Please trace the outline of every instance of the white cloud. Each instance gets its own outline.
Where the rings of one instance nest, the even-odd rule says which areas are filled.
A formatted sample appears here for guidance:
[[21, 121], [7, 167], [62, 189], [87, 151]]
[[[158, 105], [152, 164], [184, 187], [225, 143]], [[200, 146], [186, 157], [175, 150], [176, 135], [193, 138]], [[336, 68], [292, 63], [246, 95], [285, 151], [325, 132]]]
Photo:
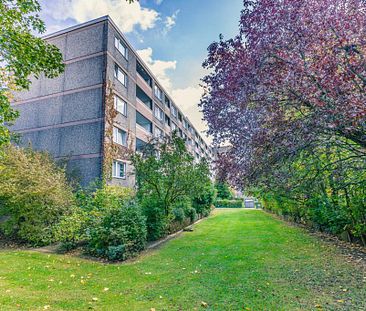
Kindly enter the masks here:
[[168, 75], [168, 71], [171, 70], [175, 70], [177, 62], [175, 61], [169, 61], [155, 60], [152, 58], [153, 52], [152, 48], [148, 46], [148, 48], [142, 50], [138, 50], [137, 52], [143, 60], [146, 63], [162, 85], [165, 88], [169, 91], [172, 89], [172, 84], [170, 79]]
[[155, 0], [156, 4], [159, 5], [164, 1], [162, 0]]
[[176, 20], [180, 11], [181, 10], [178, 10], [170, 16], [168, 16], [165, 18], [164, 25], [165, 23], [166, 31], [167, 31], [171, 30], [174, 25], [176, 24]]
[[140, 3], [137, 1], [131, 4], [123, 0], [59, 0], [47, 2], [45, 9], [45, 13], [57, 20], [63, 21], [69, 18], [76, 20], [79, 23], [105, 15], [110, 15], [112, 19], [116, 22], [123, 32], [131, 32], [138, 25], [143, 31], [154, 27], [158, 19], [160, 19], [159, 14], [156, 10], [141, 7]]

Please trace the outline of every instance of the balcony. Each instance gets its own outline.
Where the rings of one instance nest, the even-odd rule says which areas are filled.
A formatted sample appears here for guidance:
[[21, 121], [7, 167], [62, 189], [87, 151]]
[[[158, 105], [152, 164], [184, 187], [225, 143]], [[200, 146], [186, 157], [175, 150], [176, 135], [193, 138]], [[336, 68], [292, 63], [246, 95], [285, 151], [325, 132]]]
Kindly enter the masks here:
[[151, 98], [137, 85], [136, 86], [136, 97], [150, 109], [152, 110], [153, 106], [153, 102]]
[[153, 126], [152, 122], [141, 114], [140, 112], [136, 111], [136, 124], [145, 131], [149, 133], [152, 133], [153, 131]]
[[152, 86], [152, 79], [150, 75], [148, 73], [138, 61], [136, 63], [136, 70], [137, 72], [147, 85], [151, 88]]

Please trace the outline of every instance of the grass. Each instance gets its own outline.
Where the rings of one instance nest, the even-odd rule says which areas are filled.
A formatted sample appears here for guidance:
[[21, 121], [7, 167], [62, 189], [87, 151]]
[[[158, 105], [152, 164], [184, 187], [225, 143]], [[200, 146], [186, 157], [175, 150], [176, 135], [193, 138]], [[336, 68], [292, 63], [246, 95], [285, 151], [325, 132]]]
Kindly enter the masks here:
[[103, 264], [65, 255], [47, 254], [29, 251], [4, 250], [0, 251], [0, 310], [9, 310], [133, 310], [209, 310], [366, 310], [366, 288], [365, 277], [357, 266], [347, 262], [345, 258], [338, 253], [336, 248], [308, 235], [300, 229], [291, 227], [261, 211], [225, 209], [216, 212], [213, 216], [196, 226], [194, 232], [187, 232], [178, 238], [167, 243], [160, 248], [143, 255], [136, 261], [122, 264]]

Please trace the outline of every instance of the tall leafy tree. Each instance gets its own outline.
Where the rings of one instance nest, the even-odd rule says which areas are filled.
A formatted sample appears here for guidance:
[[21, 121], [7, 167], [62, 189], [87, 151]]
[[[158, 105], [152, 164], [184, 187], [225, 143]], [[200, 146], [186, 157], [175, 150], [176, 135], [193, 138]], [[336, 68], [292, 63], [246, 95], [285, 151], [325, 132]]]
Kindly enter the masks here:
[[296, 219], [310, 221], [322, 229], [338, 234], [344, 230], [366, 242], [366, 175], [366, 40], [366, 2], [362, 0], [245, 0], [240, 22], [239, 36], [229, 40], [220, 39], [209, 47], [209, 54], [204, 64], [212, 72], [204, 78], [206, 91], [201, 103], [204, 114], [216, 143], [229, 142], [232, 147], [220, 160], [222, 169], [231, 183], [244, 187], [261, 196], [266, 201], [266, 206], [283, 214], [289, 214]]
[[138, 197], [143, 198], [150, 197], [152, 201], [157, 201], [161, 207], [165, 215], [168, 216], [174, 204], [180, 200], [188, 196], [193, 197], [200, 194], [205, 186], [210, 183], [210, 174], [208, 164], [204, 161], [195, 164], [193, 156], [187, 151], [184, 140], [174, 135], [171, 137], [167, 137], [163, 139], [153, 140], [146, 146], [142, 153], [137, 153], [132, 156], [132, 161], [135, 168], [136, 180], [138, 191]]
[[62, 61], [62, 55], [56, 46], [49, 44], [35, 35], [45, 33], [45, 24], [39, 17], [38, 13], [40, 12], [41, 8], [37, 0], [0, 0], [0, 7], [0, 97], [0, 146], [10, 141], [10, 133], [5, 124], [15, 120], [18, 114], [10, 105], [12, 91], [24, 89], [28, 89], [31, 83], [29, 77], [32, 75], [38, 79], [42, 73], [48, 78], [57, 77], [64, 69], [64, 65]]
[[167, 233], [168, 227], [174, 217], [172, 213], [174, 207], [180, 204], [186, 208], [193, 203], [194, 207], [198, 213], [203, 213], [212, 200], [210, 195], [212, 191], [209, 168], [207, 163], [203, 161], [196, 163], [193, 157], [186, 148], [185, 142], [174, 134], [172, 137], [168, 137], [151, 140], [149, 144], [145, 147], [142, 153], [137, 153], [131, 157], [135, 169], [137, 192], [137, 196], [143, 208], [147, 221], [149, 239], [153, 240], [159, 238]]
[[366, 3], [361, 0], [293, 0], [289, 1], [261, 0], [256, 1], [245, 0], [240, 22], [240, 34], [236, 37], [226, 41], [222, 38], [209, 47], [209, 54], [204, 66], [213, 72], [204, 78], [206, 91], [201, 104], [212, 135], [218, 143], [229, 140], [233, 147], [226, 163], [227, 169], [238, 184], [245, 179], [252, 181], [274, 168], [278, 164], [304, 149], [318, 146], [319, 142], [331, 140], [345, 147], [346, 145], [364, 155], [366, 144], [366, 56], [366, 21], [365, 17]]

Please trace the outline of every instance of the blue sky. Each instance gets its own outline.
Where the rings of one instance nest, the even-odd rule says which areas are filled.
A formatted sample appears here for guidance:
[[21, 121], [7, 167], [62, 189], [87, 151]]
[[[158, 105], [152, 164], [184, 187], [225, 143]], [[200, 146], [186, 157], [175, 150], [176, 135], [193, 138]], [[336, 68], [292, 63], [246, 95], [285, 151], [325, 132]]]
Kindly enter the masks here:
[[41, 16], [45, 21], [48, 29], [48, 33], [98, 17], [109, 14], [126, 35], [132, 45], [136, 49], [173, 98], [183, 111], [192, 121], [198, 130], [203, 131], [207, 128], [201, 120], [202, 116], [197, 105], [202, 92], [199, 86], [200, 80], [205, 73], [201, 65], [207, 54], [207, 48], [210, 43], [218, 39], [220, 32], [227, 38], [237, 35], [238, 25], [243, 0], [144, 0], [130, 5], [124, 0], [41, 0], [42, 10]]

